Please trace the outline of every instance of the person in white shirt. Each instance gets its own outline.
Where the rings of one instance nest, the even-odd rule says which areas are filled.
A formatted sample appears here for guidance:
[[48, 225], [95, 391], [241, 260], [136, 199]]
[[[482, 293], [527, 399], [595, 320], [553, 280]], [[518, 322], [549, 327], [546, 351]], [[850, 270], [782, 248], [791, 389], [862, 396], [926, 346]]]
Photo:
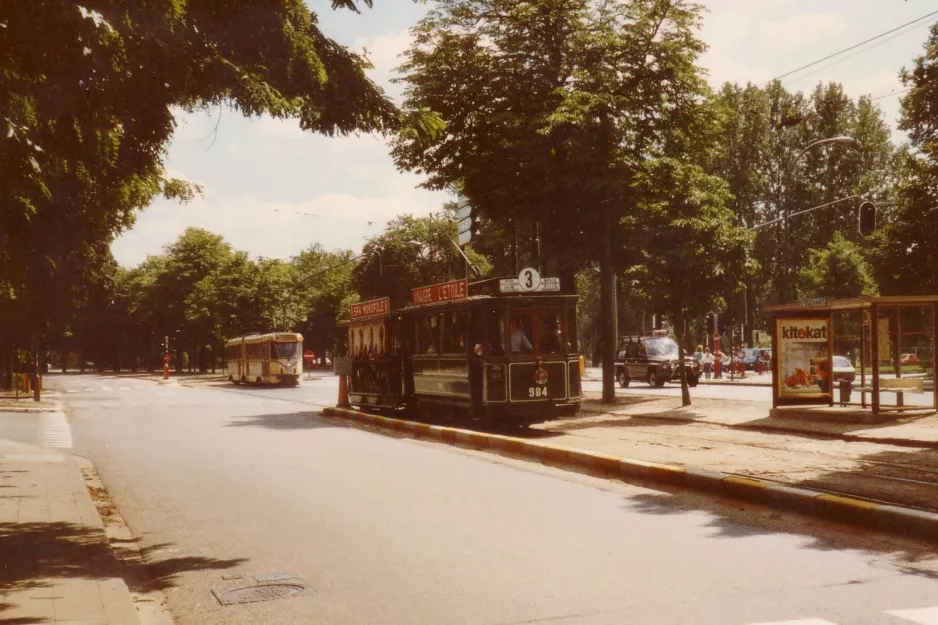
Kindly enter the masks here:
[[510, 349], [512, 353], [529, 352], [533, 352], [533, 347], [517, 319], [516, 318], [511, 320], [510, 330]]
[[701, 360], [703, 367], [706, 380], [711, 378], [713, 362], [714, 362], [714, 358], [711, 353], [709, 348], [706, 348], [703, 353]]

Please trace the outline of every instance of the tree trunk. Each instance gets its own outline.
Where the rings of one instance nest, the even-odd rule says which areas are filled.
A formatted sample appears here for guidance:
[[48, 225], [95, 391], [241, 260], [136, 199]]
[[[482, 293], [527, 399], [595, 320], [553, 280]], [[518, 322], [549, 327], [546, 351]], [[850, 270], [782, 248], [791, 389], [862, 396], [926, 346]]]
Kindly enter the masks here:
[[685, 318], [684, 313], [675, 313], [676, 331], [681, 333], [677, 342], [679, 347], [679, 354], [678, 363], [680, 374], [681, 384], [682, 406], [691, 406], [691, 401], [689, 389], [686, 377], [685, 360], [685, 352], [684, 345], [686, 336], [685, 327]]
[[612, 256], [612, 214], [611, 209], [607, 206], [604, 211], [604, 218], [605, 226], [602, 230], [602, 251], [600, 267], [601, 279], [602, 331], [602, 404], [615, 404], [615, 366], [614, 362], [617, 338], [615, 334], [616, 321], [615, 278]]

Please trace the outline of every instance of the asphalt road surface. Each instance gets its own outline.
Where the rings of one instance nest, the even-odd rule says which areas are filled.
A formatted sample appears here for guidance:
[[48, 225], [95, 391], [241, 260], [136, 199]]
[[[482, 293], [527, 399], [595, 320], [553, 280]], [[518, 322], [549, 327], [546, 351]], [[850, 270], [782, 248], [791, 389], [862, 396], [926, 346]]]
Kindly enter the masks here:
[[[164, 387], [140, 380], [75, 375], [46, 378], [65, 393], [69, 439], [59, 423], [41, 422], [32, 415], [0, 414], [0, 437], [74, 445], [74, 453], [93, 459], [116, 505], [147, 552], [152, 576], [165, 590], [171, 610], [180, 624], [328, 623], [333, 624], [514, 624], [529, 623], [674, 625], [784, 623], [793, 625], [938, 623], [938, 564], [933, 551], [923, 546], [690, 493], [665, 493], [440, 445], [378, 435], [314, 416], [311, 402], [334, 403], [334, 378], [307, 382], [299, 389]], [[309, 593], [287, 598], [222, 606], [211, 591], [244, 586], [249, 575], [293, 574], [309, 586]]]

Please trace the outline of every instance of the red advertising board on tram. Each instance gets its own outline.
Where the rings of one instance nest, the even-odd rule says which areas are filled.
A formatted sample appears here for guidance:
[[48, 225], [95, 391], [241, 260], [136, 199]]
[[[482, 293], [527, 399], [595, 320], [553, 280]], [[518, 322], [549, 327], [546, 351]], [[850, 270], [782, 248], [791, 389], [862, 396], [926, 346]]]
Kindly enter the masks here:
[[411, 290], [411, 301], [412, 305], [422, 305], [448, 301], [462, 300], [467, 298], [468, 294], [468, 283], [466, 279], [461, 279], [414, 289]]
[[358, 319], [390, 313], [390, 301], [388, 297], [384, 297], [379, 299], [356, 303], [350, 306], [350, 319]]

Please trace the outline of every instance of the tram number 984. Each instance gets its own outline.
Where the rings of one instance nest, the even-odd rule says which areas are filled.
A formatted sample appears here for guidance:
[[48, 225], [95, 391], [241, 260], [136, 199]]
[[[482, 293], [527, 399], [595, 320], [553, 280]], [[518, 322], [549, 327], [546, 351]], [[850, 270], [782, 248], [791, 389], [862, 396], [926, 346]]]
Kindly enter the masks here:
[[545, 387], [530, 387], [528, 390], [528, 394], [530, 398], [548, 398], [548, 389]]

